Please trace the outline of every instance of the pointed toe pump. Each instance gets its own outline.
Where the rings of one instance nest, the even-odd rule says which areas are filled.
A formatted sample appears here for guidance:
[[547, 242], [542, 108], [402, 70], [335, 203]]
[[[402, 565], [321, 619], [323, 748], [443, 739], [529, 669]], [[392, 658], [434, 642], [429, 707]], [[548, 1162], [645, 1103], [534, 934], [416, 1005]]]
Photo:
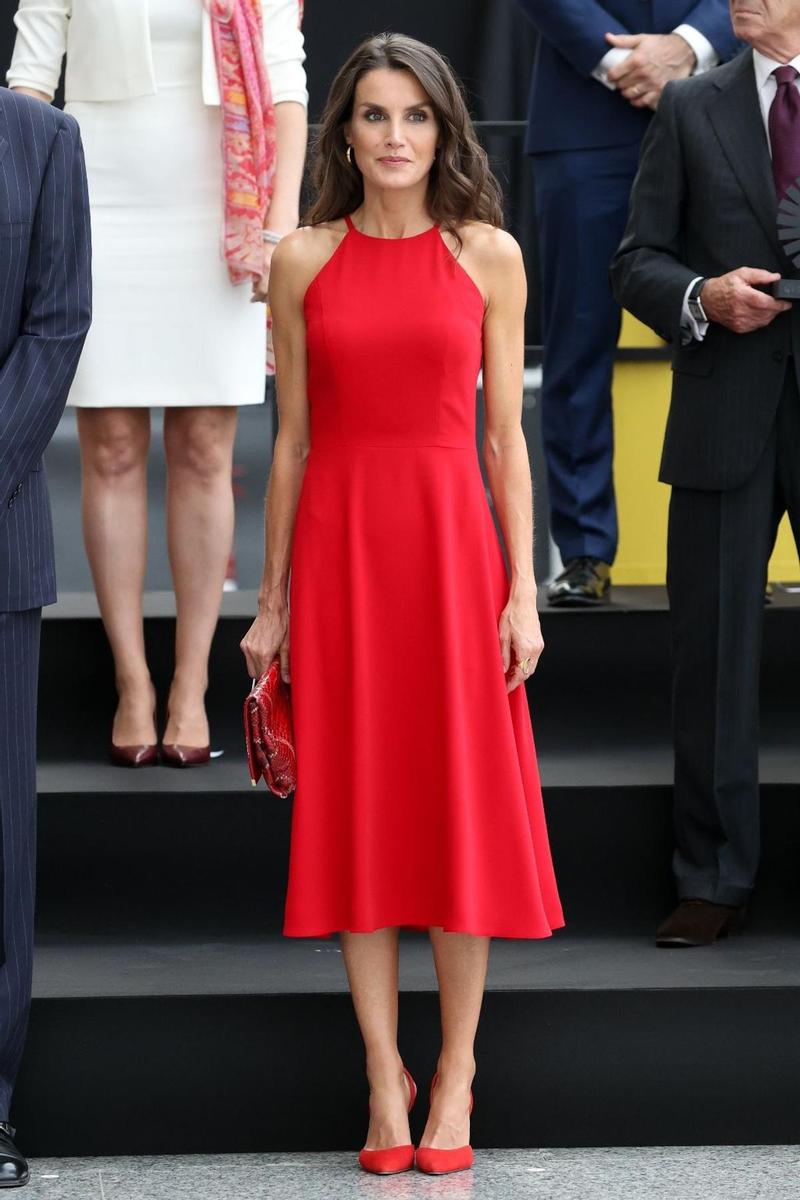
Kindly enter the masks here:
[[[474, 1157], [471, 1145], [450, 1149], [441, 1149], [430, 1147], [419, 1146], [416, 1151], [416, 1165], [419, 1170], [427, 1174], [443, 1174], [452, 1173], [469, 1169], [473, 1166]], [[438, 1070], [432, 1080], [430, 1091], [431, 1099], [438, 1079]], [[468, 1111], [471, 1115], [473, 1108], [473, 1093], [470, 1089], [469, 1106]]]
[[[382, 1149], [362, 1149], [359, 1154], [359, 1163], [362, 1169], [371, 1173], [386, 1175], [403, 1172], [411, 1169], [414, 1164], [414, 1144], [408, 1144]], [[417, 1094], [417, 1087], [409, 1071], [404, 1065], [403, 1070], [409, 1086], [409, 1094], [408, 1113], [412, 1110]]]
[[158, 763], [158, 744], [148, 744], [128, 746], [118, 746], [112, 742], [110, 746], [110, 760], [113, 765], [117, 766], [137, 768], [155, 765]]
[[163, 764], [169, 766], [183, 768], [208, 764], [211, 758], [210, 745], [203, 747], [192, 747], [175, 744], [161, 743], [161, 759]]
[[[113, 765], [121, 767], [138, 768], [157, 765], [159, 760], [158, 743], [148, 744], [140, 744], [118, 745], [113, 742], [113, 734], [110, 744], [110, 760]], [[153, 708], [153, 723], [155, 727], [156, 713]]]

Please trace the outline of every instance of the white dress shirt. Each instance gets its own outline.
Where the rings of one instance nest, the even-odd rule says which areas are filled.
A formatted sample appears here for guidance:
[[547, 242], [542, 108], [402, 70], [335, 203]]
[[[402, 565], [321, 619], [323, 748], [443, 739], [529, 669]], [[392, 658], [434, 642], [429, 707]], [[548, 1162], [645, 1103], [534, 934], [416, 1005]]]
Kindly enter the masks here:
[[[800, 56], [794, 57], [787, 65], [771, 59], [754, 48], [753, 60], [758, 97], [768, 145], [771, 151], [769, 128], [769, 112], [777, 91], [777, 81], [772, 73], [780, 66], [791, 65], [799, 72], [795, 85], [800, 91]], [[690, 282], [684, 297], [681, 324], [684, 334], [684, 344], [694, 339], [703, 340], [708, 328], [708, 323], [695, 320], [688, 308], [688, 298], [690, 290], [701, 276], [698, 276]]]

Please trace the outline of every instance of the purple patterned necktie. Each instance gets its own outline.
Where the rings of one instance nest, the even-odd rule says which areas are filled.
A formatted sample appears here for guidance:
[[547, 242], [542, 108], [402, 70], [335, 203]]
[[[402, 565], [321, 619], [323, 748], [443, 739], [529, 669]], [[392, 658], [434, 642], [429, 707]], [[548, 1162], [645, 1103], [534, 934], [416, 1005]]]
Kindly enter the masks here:
[[777, 197], [779, 202], [800, 176], [800, 94], [795, 84], [799, 72], [789, 64], [775, 69], [772, 73], [777, 81], [777, 91], [770, 108], [768, 121], [771, 147], [773, 172]]

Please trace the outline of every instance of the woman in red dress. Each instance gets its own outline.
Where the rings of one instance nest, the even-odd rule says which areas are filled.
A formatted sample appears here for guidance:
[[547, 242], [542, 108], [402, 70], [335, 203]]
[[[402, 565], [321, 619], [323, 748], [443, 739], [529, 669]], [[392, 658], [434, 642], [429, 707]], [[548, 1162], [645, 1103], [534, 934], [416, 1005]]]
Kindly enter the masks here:
[[[472, 128], [459, 85], [439, 52], [402, 34], [382, 34], [359, 45], [333, 81], [316, 148], [317, 198], [302, 228], [284, 237], [274, 253], [270, 284], [280, 422], [267, 494], [266, 557], [257, 618], [241, 644], [252, 676], [260, 674], [277, 654], [291, 689], [297, 764], [284, 934], [316, 938], [338, 932], [366, 1054], [371, 1119], [360, 1165], [383, 1174], [414, 1165], [407, 1116], [417, 1090], [397, 1049], [399, 927], [429, 930], [439, 986], [443, 1037], [425, 1130], [415, 1156], [418, 1169], [438, 1173], [467, 1168], [475, 1040], [491, 937], [542, 938], [564, 924], [551, 861], [525, 683], [543, 648], [536, 603], [530, 466], [521, 424], [525, 277], [519, 246], [503, 228], [500, 190]], [[485, 404], [483, 456], [507, 554], [507, 568], [483, 486], [476, 442], [476, 383], [482, 361]]]

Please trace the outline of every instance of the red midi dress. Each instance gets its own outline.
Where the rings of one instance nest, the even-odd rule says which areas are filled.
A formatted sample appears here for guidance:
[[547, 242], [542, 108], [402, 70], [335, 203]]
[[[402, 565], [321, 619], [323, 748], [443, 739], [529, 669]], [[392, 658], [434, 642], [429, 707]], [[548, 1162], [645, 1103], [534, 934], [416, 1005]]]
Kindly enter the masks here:
[[445, 243], [437, 225], [419, 235], [391, 240], [362, 234], [347, 218], [348, 231], [305, 293], [311, 443], [296, 514], [289, 585], [289, 659], [297, 764], [284, 935], [324, 937], [337, 931], [367, 932], [393, 925], [516, 938], [542, 938], [564, 924], [552, 864], [525, 686], [507, 693], [497, 623], [508, 598], [508, 577], [483, 483], [476, 444], [476, 384], [482, 356], [483, 301], [478, 288]]

